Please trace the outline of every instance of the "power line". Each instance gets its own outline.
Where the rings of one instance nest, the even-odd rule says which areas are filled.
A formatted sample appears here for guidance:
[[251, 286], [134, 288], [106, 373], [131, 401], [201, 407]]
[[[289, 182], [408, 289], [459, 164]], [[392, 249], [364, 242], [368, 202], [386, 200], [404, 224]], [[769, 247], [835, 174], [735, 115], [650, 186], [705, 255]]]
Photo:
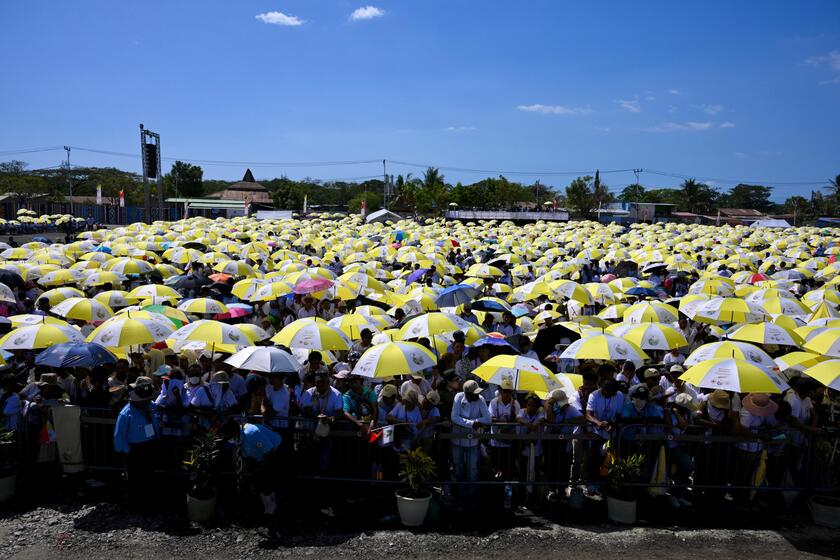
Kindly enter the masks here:
[[[241, 161], [223, 160], [217, 160], [177, 157], [162, 157], [161, 160], [172, 161], [181, 161], [191, 163], [206, 165], [231, 166], [270, 167], [319, 167], [342, 166], [368, 164], [377, 163], [382, 160], [357, 160], [335, 161], [288, 162]], [[136, 154], [73, 146], [72, 149], [89, 152], [122, 157], [140, 158], [140, 156]]]
[[784, 181], [762, 180], [728, 179], [708, 177], [694, 176], [677, 173], [647, 169], [642, 169], [643, 172], [666, 177], [682, 179], [693, 179], [713, 182], [739, 184], [737, 183], [750, 184], [759, 184], [797, 186], [803, 186], [825, 184], [825, 180], [811, 181]]
[[[377, 164], [381, 163], [383, 159], [282, 162], [218, 160], [177, 157], [164, 157], [160, 159], [170, 162], [178, 161], [209, 166], [220, 166], [239, 167], [243, 166], [272, 168], [277, 167], [295, 168], [316, 167], [332, 167]], [[798, 181], [752, 180], [709, 177], [644, 168], [630, 168], [599, 171], [602, 175], [624, 173], [634, 173], [637, 178], [642, 173], [678, 179], [692, 179], [729, 184], [763, 184], [777, 186], [812, 186], [825, 184], [825, 180]], [[577, 176], [594, 174], [595, 170], [553, 171], [494, 170], [430, 164], [387, 159], [383, 160], [394, 165], [426, 169], [431, 167], [450, 172], [488, 175], [531, 176]], [[139, 154], [76, 146], [69, 146], [74, 150], [110, 156], [140, 159]], [[62, 150], [63, 146], [48, 146], [0, 151], [0, 156], [9, 156]], [[354, 178], [358, 180], [378, 177], [378, 175]], [[332, 180], [355, 180], [349, 179], [330, 179]]]
[[54, 151], [64, 149], [60, 146], [54, 146], [52, 147], [30, 148], [25, 148], [13, 150], [0, 151], [0, 156], [17, 155], [32, 153]]
[[[446, 166], [424, 164], [392, 160], [385, 160], [389, 163], [411, 167], [424, 168], [433, 167], [441, 170], [448, 171], [494, 175], [516, 175], [539, 176], [583, 175], [594, 174], [595, 170], [575, 171], [523, 171], [475, 169]], [[621, 169], [619, 170], [605, 170], [599, 172], [602, 174], [630, 172], [634, 169]]]

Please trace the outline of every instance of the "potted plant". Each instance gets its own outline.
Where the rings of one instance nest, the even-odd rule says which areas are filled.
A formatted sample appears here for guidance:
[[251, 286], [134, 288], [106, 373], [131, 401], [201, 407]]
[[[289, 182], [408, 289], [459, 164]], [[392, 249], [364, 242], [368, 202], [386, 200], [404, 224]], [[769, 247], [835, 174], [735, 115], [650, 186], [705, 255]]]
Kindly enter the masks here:
[[16, 435], [14, 431], [0, 430], [0, 502], [4, 501], [13, 497], [16, 492], [16, 481], [18, 462], [18, 450], [17, 446]]
[[401, 455], [399, 461], [400, 467], [399, 476], [407, 482], [408, 487], [397, 491], [396, 495], [398, 511], [402, 524], [406, 526], [418, 526], [422, 524], [427, 513], [432, 495], [429, 491], [419, 487], [435, 474], [436, 468], [434, 460], [421, 449], [407, 451]]
[[193, 445], [187, 452], [187, 456], [183, 463], [190, 476], [190, 487], [187, 493], [187, 506], [189, 519], [201, 523], [209, 522], [214, 517], [216, 508], [216, 497], [214, 475], [215, 468], [220, 448], [220, 441], [217, 435], [211, 432], [206, 432], [195, 437]]
[[644, 457], [638, 453], [625, 458], [612, 455], [608, 466], [608, 483], [607, 502], [608, 518], [618, 523], [629, 524], [635, 523], [637, 504], [636, 500], [637, 488], [631, 484], [641, 482]]

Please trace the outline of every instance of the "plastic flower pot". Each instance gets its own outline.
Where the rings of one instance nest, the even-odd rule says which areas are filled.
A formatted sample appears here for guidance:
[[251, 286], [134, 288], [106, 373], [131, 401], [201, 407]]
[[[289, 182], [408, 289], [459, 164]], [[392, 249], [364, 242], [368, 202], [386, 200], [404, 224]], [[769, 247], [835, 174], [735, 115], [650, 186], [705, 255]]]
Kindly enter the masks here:
[[625, 500], [617, 498], [611, 496], [607, 496], [607, 512], [609, 520], [622, 524], [634, 524], [636, 521], [637, 505], [637, 500]]
[[418, 490], [413, 492], [409, 489], [402, 489], [395, 493], [398, 511], [402, 524], [410, 527], [422, 525], [428, 511], [432, 495], [427, 490]]

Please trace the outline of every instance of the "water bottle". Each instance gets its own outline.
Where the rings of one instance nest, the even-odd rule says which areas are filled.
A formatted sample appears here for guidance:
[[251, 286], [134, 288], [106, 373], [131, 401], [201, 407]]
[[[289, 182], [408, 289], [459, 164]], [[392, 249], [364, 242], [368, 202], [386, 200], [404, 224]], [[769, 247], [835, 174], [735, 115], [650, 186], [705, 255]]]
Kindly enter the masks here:
[[506, 484], [504, 491], [504, 507], [507, 509], [511, 509], [513, 504], [513, 489], [511, 484]]

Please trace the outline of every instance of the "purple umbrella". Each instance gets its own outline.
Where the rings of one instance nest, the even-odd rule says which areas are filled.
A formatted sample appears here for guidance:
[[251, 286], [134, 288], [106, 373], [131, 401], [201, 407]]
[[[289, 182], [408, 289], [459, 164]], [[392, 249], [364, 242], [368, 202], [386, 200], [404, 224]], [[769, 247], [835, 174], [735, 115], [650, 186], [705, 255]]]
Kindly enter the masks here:
[[430, 269], [426, 268], [422, 268], [412, 272], [407, 278], [405, 283], [409, 284], [413, 283], [417, 281], [425, 275]]

